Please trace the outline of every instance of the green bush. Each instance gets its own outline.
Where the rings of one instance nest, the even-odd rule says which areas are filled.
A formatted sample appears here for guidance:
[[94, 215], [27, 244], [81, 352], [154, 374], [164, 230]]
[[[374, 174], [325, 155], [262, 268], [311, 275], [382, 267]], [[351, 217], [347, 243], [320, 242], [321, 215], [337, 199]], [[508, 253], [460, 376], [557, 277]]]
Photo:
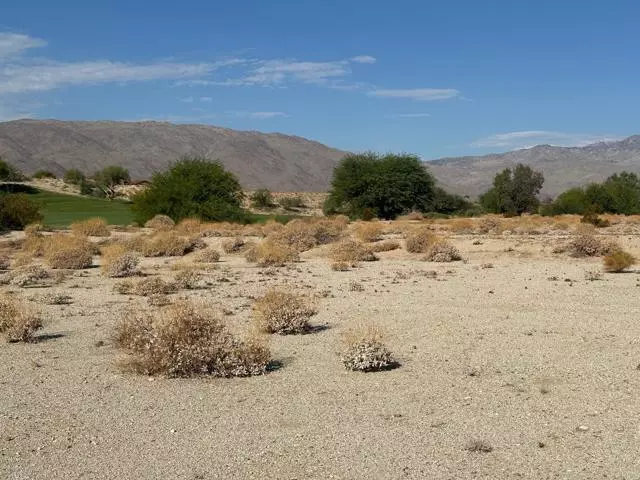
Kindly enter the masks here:
[[111, 165], [113, 166], [108, 166], [96, 173], [93, 177], [94, 185], [95, 189], [99, 190], [103, 195], [99, 195], [110, 199], [115, 197], [116, 193], [115, 188], [116, 186], [125, 184], [130, 181], [130, 175], [127, 169], [121, 166]]
[[252, 194], [250, 198], [252, 207], [262, 209], [268, 209], [273, 207], [273, 199], [270, 191], [266, 189], [259, 189]]
[[65, 172], [63, 179], [66, 184], [78, 185], [80, 186], [86, 182], [86, 177], [84, 173], [77, 169], [70, 169]]
[[292, 197], [288, 196], [280, 198], [279, 202], [278, 202], [280, 206], [286, 210], [294, 210], [306, 207], [305, 206], [304, 202], [301, 197], [296, 195]]
[[56, 175], [49, 171], [40, 169], [42, 170], [40, 170], [36, 171], [32, 176], [32, 178], [36, 179], [49, 178], [53, 178], [53, 179], [57, 178]]
[[536, 212], [540, 203], [537, 197], [544, 182], [544, 178], [541, 172], [537, 172], [522, 164], [518, 164], [513, 170], [508, 168], [497, 174], [494, 179], [492, 188], [480, 197], [480, 203], [488, 212], [510, 215], [518, 215]]
[[27, 178], [16, 168], [5, 161], [0, 157], [0, 181], [23, 181]]
[[3, 230], [19, 230], [32, 223], [40, 221], [43, 218], [39, 211], [39, 204], [30, 199], [26, 194], [0, 194], [0, 228]]
[[324, 206], [325, 214], [345, 214], [353, 218], [361, 218], [365, 209], [371, 209], [378, 218], [391, 219], [411, 211], [432, 211], [435, 192], [434, 179], [416, 156], [403, 154], [392, 154], [380, 155], [372, 152], [361, 154], [347, 154], [334, 170], [330, 193]]
[[240, 221], [244, 219], [244, 212], [241, 207], [243, 196], [242, 189], [235, 175], [225, 170], [219, 162], [213, 162], [200, 158], [185, 158], [174, 164], [168, 171], [155, 174], [148, 188], [134, 196], [132, 206], [137, 222], [142, 225], [148, 220], [158, 214], [167, 215], [177, 222], [185, 218], [197, 218], [208, 221]]

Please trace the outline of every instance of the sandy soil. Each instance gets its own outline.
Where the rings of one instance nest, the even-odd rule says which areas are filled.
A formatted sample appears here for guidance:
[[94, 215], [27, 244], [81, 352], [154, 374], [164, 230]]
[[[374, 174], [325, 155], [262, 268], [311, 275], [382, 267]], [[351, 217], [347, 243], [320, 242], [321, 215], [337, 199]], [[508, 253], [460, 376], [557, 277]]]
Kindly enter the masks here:
[[[443, 264], [425, 262], [403, 250], [379, 254], [381, 259], [348, 272], [332, 272], [321, 248], [303, 254], [302, 262], [274, 273], [247, 264], [240, 255], [224, 255], [218, 269], [207, 274], [211, 288], [179, 293], [202, 297], [234, 313], [226, 317], [232, 327], [242, 331], [250, 324], [252, 299], [274, 284], [317, 295], [319, 312], [312, 322], [330, 327], [309, 335], [270, 337], [273, 356], [283, 364], [281, 369], [259, 377], [227, 379], [180, 379], [150, 378], [120, 371], [115, 363], [121, 353], [111, 343], [112, 326], [128, 304], [147, 300], [112, 293], [113, 280], [102, 277], [98, 268], [79, 272], [59, 286], [43, 289], [1, 288], [34, 300], [46, 314], [45, 338], [37, 344], [0, 344], [0, 479], [346, 479], [640, 479], [640, 277], [637, 272], [604, 275], [603, 280], [587, 281], [584, 272], [601, 269], [600, 259], [577, 259], [550, 253], [561, 240], [559, 236], [456, 236], [452, 238], [467, 261]], [[387, 343], [402, 365], [393, 371], [362, 374], [345, 371], [339, 359], [341, 333], [358, 321], [376, 321], [387, 333]], [[169, 275], [169, 265], [182, 259], [144, 259], [143, 267], [146, 272]], [[66, 293], [74, 299], [72, 305], [46, 306], [39, 299], [46, 293]], [[640, 255], [640, 236], [618, 236], [631, 252]], [[493, 447], [489, 453], [471, 452], [466, 446], [477, 439]], [[351, 291], [351, 282], [360, 283], [365, 291]], [[208, 239], [215, 246], [221, 239]]]

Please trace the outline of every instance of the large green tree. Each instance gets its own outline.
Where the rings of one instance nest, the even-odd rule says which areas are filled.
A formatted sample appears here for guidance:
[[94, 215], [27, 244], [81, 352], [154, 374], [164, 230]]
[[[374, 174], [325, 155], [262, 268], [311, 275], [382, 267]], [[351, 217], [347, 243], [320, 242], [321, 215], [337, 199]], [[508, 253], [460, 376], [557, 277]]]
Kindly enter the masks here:
[[509, 215], [519, 215], [523, 213], [529, 213], [537, 211], [540, 202], [537, 197], [544, 183], [543, 173], [535, 171], [528, 166], [519, 163], [513, 170], [508, 168], [497, 174], [494, 179], [492, 188], [480, 197], [480, 203], [487, 210], [494, 213], [501, 213]]
[[390, 219], [412, 210], [425, 211], [432, 210], [435, 186], [433, 178], [420, 161], [417, 156], [404, 154], [378, 154], [369, 152], [361, 154], [349, 154], [343, 158], [334, 171], [330, 194], [325, 204], [325, 213], [330, 214], [341, 213], [355, 218], [368, 216], [372, 214], [380, 218]]
[[241, 207], [243, 196], [242, 189], [235, 175], [225, 170], [220, 163], [201, 158], [184, 158], [173, 165], [166, 171], [154, 175], [149, 186], [133, 198], [132, 209], [138, 222], [142, 224], [157, 214], [167, 215], [175, 221], [190, 217], [213, 221], [243, 220], [244, 212]]

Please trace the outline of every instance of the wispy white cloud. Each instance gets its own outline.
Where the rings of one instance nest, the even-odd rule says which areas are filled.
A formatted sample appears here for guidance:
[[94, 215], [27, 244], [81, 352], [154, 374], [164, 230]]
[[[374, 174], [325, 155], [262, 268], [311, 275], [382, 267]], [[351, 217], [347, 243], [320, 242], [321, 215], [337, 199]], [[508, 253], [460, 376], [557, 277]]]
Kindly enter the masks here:
[[366, 55], [362, 55], [358, 56], [355, 56], [350, 59], [352, 62], [364, 64], [372, 64], [376, 63], [377, 59], [375, 57]]
[[391, 114], [385, 116], [388, 118], [422, 118], [431, 117], [431, 114], [427, 113], [402, 113], [398, 114]]
[[209, 96], [203, 96], [198, 99], [202, 102], [209, 103], [213, 101], [213, 98]]
[[189, 97], [184, 97], [179, 99], [181, 102], [186, 103], [193, 103], [194, 99], [193, 96], [187, 96]]
[[4, 32], [0, 32], [0, 58], [18, 54], [24, 51], [32, 48], [43, 47], [48, 43], [41, 39], [22, 34]]
[[418, 101], [427, 101], [444, 100], [459, 97], [460, 93], [457, 89], [449, 88], [442, 89], [438, 88], [415, 88], [413, 89], [376, 89], [368, 92], [368, 95], [377, 97], [407, 99]]
[[273, 111], [243, 112], [239, 111], [237, 112], [232, 112], [231, 115], [237, 117], [241, 118], [258, 119], [262, 120], [263, 119], [268, 119], [280, 117], [288, 117], [291, 116], [283, 112]]
[[538, 130], [532, 130], [530, 131], [519, 131], [496, 134], [487, 137], [473, 142], [470, 146], [477, 148], [494, 148], [517, 149], [530, 148], [537, 145], [545, 144], [568, 147], [577, 146], [583, 146], [595, 143], [620, 140], [623, 137], [612, 135], [599, 135]]

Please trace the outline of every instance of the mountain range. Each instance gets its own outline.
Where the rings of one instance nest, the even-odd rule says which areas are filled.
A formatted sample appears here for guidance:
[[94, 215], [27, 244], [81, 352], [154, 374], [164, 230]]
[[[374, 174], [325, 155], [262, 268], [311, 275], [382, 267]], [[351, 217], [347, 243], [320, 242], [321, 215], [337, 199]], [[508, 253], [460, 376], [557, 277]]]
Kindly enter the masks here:
[[[61, 176], [68, 168], [77, 168], [90, 174], [108, 165], [122, 165], [129, 170], [133, 179], [146, 179], [185, 155], [200, 155], [217, 159], [238, 176], [246, 189], [265, 188], [275, 191], [298, 191], [319, 192], [328, 190], [333, 169], [346, 152], [304, 138], [276, 133], [262, 133], [254, 131], [240, 131], [208, 125], [178, 125], [162, 122], [70, 121], [25, 119], [0, 123], [0, 156], [28, 175], [42, 168]], [[640, 173], [640, 134], [619, 141], [593, 144], [581, 147], [561, 147], [545, 145], [498, 154], [437, 159], [425, 162], [441, 185], [453, 192], [474, 197], [489, 188], [496, 173], [520, 162], [543, 172], [545, 179], [543, 195], [553, 196], [568, 188], [602, 180], [611, 174], [625, 170]]]

